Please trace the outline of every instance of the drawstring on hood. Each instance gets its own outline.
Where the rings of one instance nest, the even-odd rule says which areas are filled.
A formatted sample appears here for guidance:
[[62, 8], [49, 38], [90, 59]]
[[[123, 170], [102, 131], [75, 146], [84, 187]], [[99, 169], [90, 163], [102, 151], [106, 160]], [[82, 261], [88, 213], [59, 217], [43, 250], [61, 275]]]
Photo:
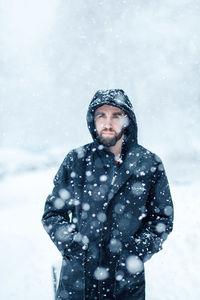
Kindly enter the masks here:
[[124, 131], [125, 139], [126, 143], [137, 144], [137, 124], [135, 114], [134, 115], [133, 107], [127, 95], [126, 95], [122, 89], [111, 89], [107, 90], [98, 90], [95, 94], [90, 103], [89, 106], [87, 114], [87, 124], [93, 140], [97, 142], [97, 137], [95, 128], [94, 117], [94, 113], [97, 108], [105, 104], [118, 107], [119, 108], [125, 112], [129, 118], [130, 121], [128, 126]]

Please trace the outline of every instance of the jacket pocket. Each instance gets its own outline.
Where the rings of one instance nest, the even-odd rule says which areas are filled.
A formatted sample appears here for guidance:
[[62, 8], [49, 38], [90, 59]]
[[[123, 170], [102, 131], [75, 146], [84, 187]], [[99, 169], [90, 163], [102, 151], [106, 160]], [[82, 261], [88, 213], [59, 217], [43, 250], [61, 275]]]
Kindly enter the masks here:
[[[129, 252], [122, 251], [119, 256], [116, 266], [115, 275], [115, 294], [117, 295], [121, 295], [121, 296], [126, 294], [129, 295], [136, 295], [144, 292], [145, 286], [144, 265], [144, 263], [140, 260], [138, 256], [127, 253]], [[123, 300], [125, 300], [124, 297]]]

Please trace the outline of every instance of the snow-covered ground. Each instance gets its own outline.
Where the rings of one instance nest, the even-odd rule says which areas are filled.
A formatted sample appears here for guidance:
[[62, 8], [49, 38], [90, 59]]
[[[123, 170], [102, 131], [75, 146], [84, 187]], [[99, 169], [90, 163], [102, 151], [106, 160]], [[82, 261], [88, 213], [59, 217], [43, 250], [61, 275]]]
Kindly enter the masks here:
[[[52, 265], [60, 261], [61, 257], [58, 251], [49, 238], [42, 226], [41, 222], [41, 218], [46, 197], [53, 187], [52, 180], [58, 167], [28, 169], [20, 172], [11, 172], [1, 178], [0, 183], [1, 196], [0, 227], [1, 244], [0, 245], [1, 252], [0, 259], [0, 280], [1, 284], [0, 295], [0, 299], [13, 300], [46, 300], [53, 300]], [[200, 286], [198, 283], [199, 279], [200, 261], [199, 257], [200, 249], [200, 235], [199, 230], [200, 226], [199, 211], [199, 183], [196, 177], [192, 178], [185, 183], [179, 184], [171, 182], [171, 189], [173, 197], [175, 209], [175, 217], [174, 230], [164, 245], [164, 249], [153, 257], [150, 261], [146, 263], [146, 270], [147, 300], [200, 300]], [[41, 154], [35, 164], [38, 166], [41, 162]], [[5, 159], [3, 164], [6, 166]]]

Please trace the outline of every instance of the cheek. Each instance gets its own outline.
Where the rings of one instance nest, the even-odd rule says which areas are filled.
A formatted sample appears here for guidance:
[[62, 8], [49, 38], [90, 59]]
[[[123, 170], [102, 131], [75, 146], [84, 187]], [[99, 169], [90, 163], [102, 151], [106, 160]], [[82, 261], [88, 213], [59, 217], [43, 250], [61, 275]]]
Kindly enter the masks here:
[[120, 121], [117, 121], [113, 123], [113, 129], [117, 132], [115, 133], [120, 133], [122, 129], [123, 126], [122, 125]]
[[100, 122], [96, 121], [95, 123], [95, 127], [98, 133], [102, 130], [103, 126], [104, 125]]
[[127, 117], [123, 117], [120, 119], [120, 123], [123, 128], [124, 128], [128, 127], [129, 123], [129, 118]]

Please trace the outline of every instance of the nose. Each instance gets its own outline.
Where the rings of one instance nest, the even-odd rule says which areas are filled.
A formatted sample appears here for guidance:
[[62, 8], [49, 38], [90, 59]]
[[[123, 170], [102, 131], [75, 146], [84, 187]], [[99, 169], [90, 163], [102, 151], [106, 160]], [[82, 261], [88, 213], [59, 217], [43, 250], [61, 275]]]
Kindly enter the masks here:
[[111, 118], [109, 117], [107, 117], [104, 121], [104, 126], [106, 129], [110, 129], [112, 126], [111, 122]]

